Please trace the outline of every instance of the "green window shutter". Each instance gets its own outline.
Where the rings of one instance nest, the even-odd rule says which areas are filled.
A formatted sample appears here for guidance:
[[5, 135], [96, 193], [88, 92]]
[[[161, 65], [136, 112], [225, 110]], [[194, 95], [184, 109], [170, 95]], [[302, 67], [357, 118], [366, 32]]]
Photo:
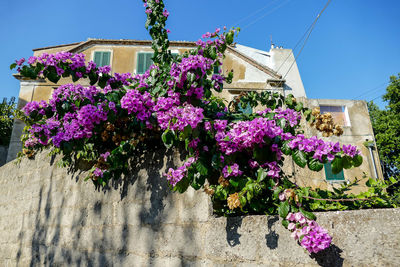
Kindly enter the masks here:
[[175, 60], [179, 55], [179, 53], [171, 53], [172, 56]]
[[345, 180], [343, 170], [337, 174], [333, 174], [332, 172], [331, 163], [329, 162], [324, 164], [326, 179], [326, 180], [330, 181], [331, 180]]
[[108, 65], [110, 65], [110, 60], [111, 52], [103, 51], [97, 51], [95, 52], [94, 53], [94, 62], [95, 62], [97, 67], [102, 67]]
[[252, 114], [252, 106], [251, 108], [250, 104], [247, 104], [246, 108], [242, 108], [241, 105], [241, 103], [239, 103], [239, 111], [240, 111], [245, 114], [249, 115]]
[[102, 52], [103, 57], [102, 60], [102, 66], [110, 65], [110, 58], [111, 52]]
[[213, 74], [219, 74], [220, 66], [214, 66], [213, 70]]
[[146, 64], [145, 71], [147, 71], [153, 63], [151, 58], [153, 57], [153, 53], [147, 53], [146, 56]]
[[102, 58], [102, 52], [94, 52], [94, 62], [97, 64], [95, 65], [99, 67], [101, 66]]
[[151, 59], [153, 57], [153, 53], [144, 53], [140, 52], [137, 56], [137, 74], [142, 74], [146, 72], [153, 63]]

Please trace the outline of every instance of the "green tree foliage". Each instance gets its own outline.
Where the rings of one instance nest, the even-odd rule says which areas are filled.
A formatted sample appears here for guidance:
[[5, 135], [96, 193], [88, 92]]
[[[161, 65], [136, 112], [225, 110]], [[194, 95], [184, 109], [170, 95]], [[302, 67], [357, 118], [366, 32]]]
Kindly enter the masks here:
[[12, 97], [8, 102], [6, 98], [3, 98], [3, 100], [0, 104], [0, 145], [3, 146], [8, 146], [10, 140], [12, 129], [14, 118], [15, 110], [16, 108], [15, 97]]
[[400, 173], [400, 72], [397, 77], [395, 76], [390, 76], [390, 84], [386, 90], [386, 94], [382, 97], [388, 104], [384, 110], [380, 110], [378, 106], [372, 101], [368, 103], [368, 107], [374, 132], [377, 146], [380, 155], [380, 159], [384, 169], [384, 175], [386, 179], [392, 176], [398, 176]]

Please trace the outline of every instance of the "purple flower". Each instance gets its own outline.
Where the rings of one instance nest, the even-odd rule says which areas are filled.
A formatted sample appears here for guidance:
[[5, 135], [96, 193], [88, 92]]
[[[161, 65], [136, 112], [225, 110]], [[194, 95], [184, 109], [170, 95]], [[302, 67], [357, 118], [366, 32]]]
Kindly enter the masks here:
[[25, 58], [21, 58], [20, 60], [16, 60], [16, 64], [19, 66], [20, 66], [25, 62]]
[[165, 9], [163, 12], [163, 16], [166, 18], [168, 18], [169, 14], [169, 12]]
[[223, 168], [222, 173], [225, 178], [232, 176], [237, 177], [235, 176], [239, 176], [243, 174], [243, 172], [239, 170], [239, 165], [237, 163], [233, 163], [235, 164], [229, 166], [227, 165]]

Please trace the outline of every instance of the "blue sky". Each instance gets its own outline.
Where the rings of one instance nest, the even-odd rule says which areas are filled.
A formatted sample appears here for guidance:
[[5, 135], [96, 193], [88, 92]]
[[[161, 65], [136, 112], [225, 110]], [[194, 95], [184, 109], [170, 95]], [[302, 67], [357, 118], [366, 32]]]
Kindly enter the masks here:
[[[380, 97], [384, 92], [390, 75], [397, 75], [400, 71], [400, 17], [397, 13], [400, 9], [400, 1], [394, 0], [379, 1], [367, 0], [333, 0], [318, 22], [297, 62], [307, 95], [311, 98], [354, 99], [374, 100], [384, 107]], [[145, 16], [142, 1], [138, 0], [82, 0], [56, 1], [52, 0], [28, 1], [1, 0], [0, 5], [0, 52], [0, 77], [1, 81], [0, 98], [18, 95], [19, 83], [11, 76], [13, 72], [9, 70], [9, 65], [18, 58], [31, 56], [33, 48], [83, 41], [89, 38], [136, 39], [150, 39], [144, 27]], [[167, 23], [171, 31], [170, 39], [195, 41], [204, 33], [223, 26], [238, 26], [242, 28], [237, 43], [269, 51], [271, 34], [275, 44], [288, 48], [293, 48], [325, 4], [326, 0], [202, 0], [165, 0], [166, 6], [171, 14]]]

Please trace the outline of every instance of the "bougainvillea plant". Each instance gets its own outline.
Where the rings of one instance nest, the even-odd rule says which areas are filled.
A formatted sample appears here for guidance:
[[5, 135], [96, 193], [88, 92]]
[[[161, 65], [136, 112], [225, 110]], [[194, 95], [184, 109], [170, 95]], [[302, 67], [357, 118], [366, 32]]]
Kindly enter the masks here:
[[[37, 57], [30, 57], [26, 65], [24, 58], [15, 62], [10, 68], [16, 68], [21, 75], [32, 79], [43, 78], [56, 83], [63, 77], [71, 77], [74, 82], [85, 78], [90, 84], [89, 88], [78, 84], [65, 84], [58, 87], [53, 93], [49, 102], [29, 102], [23, 109], [28, 130], [23, 137], [24, 146], [23, 153], [30, 157], [38, 150], [48, 147], [62, 155], [64, 166], [82, 160], [92, 164], [89, 177], [96, 184], [106, 187], [110, 179], [119, 179], [129, 168], [129, 158], [141, 151], [154, 148], [155, 144], [163, 143], [168, 149], [173, 147], [181, 150], [187, 157], [183, 165], [175, 169], [170, 168], [165, 175], [173, 191], [184, 192], [190, 186], [197, 190], [203, 188], [213, 199], [215, 212], [224, 215], [253, 214], [278, 214], [283, 218], [282, 223], [292, 234], [295, 240], [312, 254], [330, 247], [331, 238], [325, 229], [319, 226], [309, 208], [312, 199], [307, 197], [317, 194], [294, 184], [282, 171], [284, 157], [289, 156], [301, 167], [320, 172], [324, 163], [331, 162], [333, 173], [362, 164], [360, 152], [355, 146], [329, 142], [315, 137], [304, 137], [300, 127], [301, 117], [316, 124], [316, 113], [305, 107], [292, 96], [284, 97], [276, 93], [267, 92], [245, 94], [227, 106], [223, 100], [213, 95], [213, 91], [221, 92], [225, 83], [231, 83], [233, 72], [213, 74], [214, 68], [221, 66], [227, 46], [231, 45], [239, 29], [222, 30], [204, 34], [197, 43], [197, 47], [174, 58], [169, 49], [168, 30], [164, 27], [169, 14], [162, 0], [146, 0], [144, 4], [147, 16], [146, 26], [153, 40], [152, 46], [154, 50], [153, 65], [142, 75], [111, 73], [110, 66], [98, 67], [91, 61], [87, 62], [83, 54], [60, 52], [50, 55], [45, 53]], [[243, 114], [238, 106], [264, 107], [259, 111], [251, 114]], [[335, 134], [341, 134], [338, 127]]]

